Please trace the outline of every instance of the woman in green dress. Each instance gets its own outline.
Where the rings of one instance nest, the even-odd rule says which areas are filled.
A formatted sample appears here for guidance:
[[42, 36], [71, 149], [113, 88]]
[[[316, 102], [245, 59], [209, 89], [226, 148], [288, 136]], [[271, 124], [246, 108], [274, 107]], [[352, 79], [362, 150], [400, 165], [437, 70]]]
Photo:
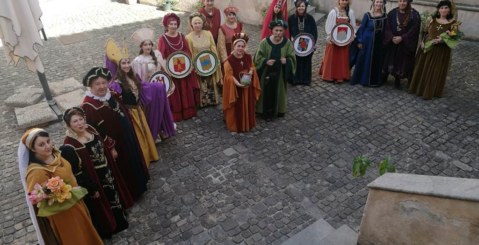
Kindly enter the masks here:
[[436, 13], [426, 21], [426, 25], [424, 38], [417, 56], [416, 63], [411, 82], [409, 85], [409, 91], [428, 100], [434, 97], [441, 97], [445, 84], [447, 75], [450, 68], [451, 60], [451, 49], [455, 47], [460, 37], [458, 27], [460, 23], [454, 19], [454, 7], [449, 0], [441, 0], [438, 4]]

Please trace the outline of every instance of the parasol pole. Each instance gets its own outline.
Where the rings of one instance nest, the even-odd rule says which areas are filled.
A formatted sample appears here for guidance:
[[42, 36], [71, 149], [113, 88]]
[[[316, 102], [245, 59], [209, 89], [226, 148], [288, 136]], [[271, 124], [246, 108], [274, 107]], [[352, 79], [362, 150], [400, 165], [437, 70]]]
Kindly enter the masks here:
[[41, 61], [39, 55], [35, 60], [36, 69], [37, 75], [39, 79], [45, 95], [47, 102], [51, 109], [52, 109], [59, 119], [61, 118], [63, 114], [59, 108], [58, 107], [55, 100], [53, 99], [48, 83], [46, 76], [44, 72], [44, 67], [42, 62]]

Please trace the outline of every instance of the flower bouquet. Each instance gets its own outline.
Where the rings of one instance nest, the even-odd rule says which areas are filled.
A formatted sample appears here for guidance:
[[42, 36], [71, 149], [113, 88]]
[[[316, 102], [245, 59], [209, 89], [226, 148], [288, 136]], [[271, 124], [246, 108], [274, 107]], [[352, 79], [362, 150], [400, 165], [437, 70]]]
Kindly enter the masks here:
[[43, 184], [35, 184], [34, 189], [28, 194], [28, 198], [32, 204], [37, 206], [39, 209], [37, 216], [42, 217], [47, 217], [61, 212], [70, 208], [74, 205], [89, 192], [85, 188], [81, 187], [73, 187], [69, 184], [65, 183], [60, 177], [56, 176], [49, 179]]
[[[451, 30], [447, 30], [447, 31], [440, 34], [439, 36], [441, 39], [449, 48], [454, 49], [462, 38], [464, 34], [463, 33], [463, 32], [458, 30], [458, 25], [459, 27], [460, 23], [457, 24], [452, 26]], [[432, 40], [425, 42], [424, 49], [424, 53], [425, 53], [432, 49], [433, 45], [434, 45]]]

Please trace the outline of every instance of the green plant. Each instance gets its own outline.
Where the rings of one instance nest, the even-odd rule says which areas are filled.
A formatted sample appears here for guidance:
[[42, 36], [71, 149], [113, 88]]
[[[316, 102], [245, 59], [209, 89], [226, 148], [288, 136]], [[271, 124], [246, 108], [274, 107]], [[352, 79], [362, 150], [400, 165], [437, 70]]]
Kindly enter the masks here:
[[[358, 156], [354, 158], [353, 163], [353, 174], [352, 172], [353, 177], [364, 176], [367, 170], [371, 165], [371, 161], [366, 157], [362, 156]], [[378, 164], [378, 168], [379, 174], [380, 176], [388, 172], [394, 172], [396, 171], [395, 167], [391, 161], [390, 158], [385, 158]]]
[[197, 0], [193, 5], [192, 8], [195, 12], [196, 11], [201, 8], [203, 7], [203, 2], [201, 0]]

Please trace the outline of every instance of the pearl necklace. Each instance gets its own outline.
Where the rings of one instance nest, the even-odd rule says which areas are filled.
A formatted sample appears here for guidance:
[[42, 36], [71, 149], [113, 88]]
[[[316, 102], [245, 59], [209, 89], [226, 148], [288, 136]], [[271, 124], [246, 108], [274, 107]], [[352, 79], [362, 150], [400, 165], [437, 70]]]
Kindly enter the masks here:
[[[183, 42], [182, 38], [181, 33], [179, 33], [177, 34], [181, 36], [180, 37], [178, 43], [175, 44], [170, 42], [170, 40], [169, 40], [167, 35], [165, 34], [163, 35], [169, 47], [170, 47], [174, 50], [176, 51], [181, 50], [183, 50], [184, 45]], [[175, 48], [179, 45], [181, 45], [181, 47], [179, 48]]]

